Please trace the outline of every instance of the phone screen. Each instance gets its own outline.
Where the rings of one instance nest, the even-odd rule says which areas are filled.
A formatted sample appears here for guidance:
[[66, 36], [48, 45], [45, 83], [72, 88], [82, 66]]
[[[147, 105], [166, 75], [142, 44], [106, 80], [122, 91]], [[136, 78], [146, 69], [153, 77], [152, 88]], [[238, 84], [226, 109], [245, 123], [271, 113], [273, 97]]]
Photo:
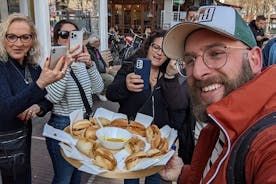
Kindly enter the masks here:
[[67, 53], [67, 47], [65, 46], [52, 46], [50, 53], [50, 64], [49, 68], [51, 69], [55, 69], [54, 68], [56, 65], [58, 61], [61, 57], [66, 55]]
[[76, 46], [77, 45], [81, 46], [77, 49], [77, 51], [78, 53], [82, 51], [83, 37], [83, 31], [71, 31], [70, 34], [70, 49]]
[[150, 59], [146, 58], [137, 58], [134, 69], [135, 74], [136, 74], [140, 75], [144, 82], [144, 87], [143, 89], [145, 90], [150, 88], [150, 84], [149, 79], [150, 75], [151, 61]]

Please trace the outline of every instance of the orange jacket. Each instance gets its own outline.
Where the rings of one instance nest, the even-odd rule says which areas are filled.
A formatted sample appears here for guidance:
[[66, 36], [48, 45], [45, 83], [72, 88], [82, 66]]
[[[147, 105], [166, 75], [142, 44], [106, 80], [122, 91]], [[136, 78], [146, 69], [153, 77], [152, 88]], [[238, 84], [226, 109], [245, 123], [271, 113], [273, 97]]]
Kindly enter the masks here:
[[[194, 151], [191, 165], [184, 165], [180, 179], [180, 184], [199, 184], [208, 159], [211, 154], [219, 134], [220, 129], [223, 131], [226, 137], [226, 144], [224, 145], [223, 152], [212, 166], [206, 176], [202, 181], [202, 183], [208, 183], [219, 184], [226, 183], [226, 177], [228, 161], [232, 150], [236, 142], [245, 131], [265, 116], [273, 112], [276, 112], [276, 87], [275, 83], [276, 75], [276, 66], [272, 66], [263, 71], [260, 75], [231, 93], [218, 102], [211, 105], [207, 108], [208, 115], [212, 120], [212, 122], [202, 130], [197, 144]], [[246, 177], [246, 181], [248, 184], [255, 183], [253, 184], [276, 183], [276, 126], [271, 126], [258, 134], [252, 143], [246, 158], [245, 169]]]

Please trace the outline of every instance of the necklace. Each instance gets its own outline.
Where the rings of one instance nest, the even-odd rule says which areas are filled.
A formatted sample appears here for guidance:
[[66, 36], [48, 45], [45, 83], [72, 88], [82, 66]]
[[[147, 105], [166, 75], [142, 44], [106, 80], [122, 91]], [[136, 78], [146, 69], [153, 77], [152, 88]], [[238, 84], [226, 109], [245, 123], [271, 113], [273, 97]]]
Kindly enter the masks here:
[[32, 81], [32, 80], [27, 64], [24, 69], [25, 71], [25, 76], [23, 76], [23, 75], [19, 70], [14, 64], [13, 61], [10, 62], [11, 64], [15, 69], [24, 81], [26, 85], [29, 85]]

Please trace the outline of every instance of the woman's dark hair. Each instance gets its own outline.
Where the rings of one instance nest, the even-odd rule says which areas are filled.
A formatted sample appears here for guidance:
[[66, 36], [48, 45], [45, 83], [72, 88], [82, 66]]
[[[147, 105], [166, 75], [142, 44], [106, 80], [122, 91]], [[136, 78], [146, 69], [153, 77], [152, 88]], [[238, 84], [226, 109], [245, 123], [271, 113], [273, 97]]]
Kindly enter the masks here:
[[[153, 31], [150, 35], [143, 43], [141, 47], [138, 51], [128, 58], [125, 60], [132, 61], [136, 60], [136, 58], [141, 57], [147, 57], [147, 56], [149, 49], [150, 45], [153, 43], [156, 38], [164, 37], [166, 35], [167, 31], [165, 30], [155, 30], [157, 31]], [[161, 65], [160, 69], [163, 73], [166, 69], [166, 67], [169, 61], [169, 58]]]
[[57, 45], [58, 38], [59, 36], [59, 32], [64, 24], [69, 24], [73, 25], [76, 29], [77, 30], [79, 30], [79, 27], [73, 22], [69, 20], [62, 20], [58, 22], [57, 22], [54, 27], [53, 34], [53, 39], [54, 45]]

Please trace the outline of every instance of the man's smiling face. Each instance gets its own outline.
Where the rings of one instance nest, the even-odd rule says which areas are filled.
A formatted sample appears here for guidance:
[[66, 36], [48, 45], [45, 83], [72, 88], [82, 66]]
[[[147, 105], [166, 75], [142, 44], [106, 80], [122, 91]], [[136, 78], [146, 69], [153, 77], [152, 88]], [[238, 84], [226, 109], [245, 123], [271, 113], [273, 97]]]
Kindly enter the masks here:
[[[230, 39], [213, 32], [205, 29], [197, 30], [189, 36], [186, 43], [185, 52], [196, 58], [193, 64], [189, 68], [187, 65], [186, 71], [188, 76], [188, 81], [190, 93], [192, 100], [195, 116], [201, 121], [207, 121], [206, 108], [211, 104], [221, 100], [225, 96], [248, 81], [254, 76], [248, 58], [248, 52], [250, 52], [242, 42]], [[217, 46], [222, 48], [226, 47], [230, 49], [225, 49], [226, 54], [224, 55], [226, 63], [217, 69], [212, 69], [206, 65], [206, 50]], [[205, 61], [202, 61], [204, 57]]]

